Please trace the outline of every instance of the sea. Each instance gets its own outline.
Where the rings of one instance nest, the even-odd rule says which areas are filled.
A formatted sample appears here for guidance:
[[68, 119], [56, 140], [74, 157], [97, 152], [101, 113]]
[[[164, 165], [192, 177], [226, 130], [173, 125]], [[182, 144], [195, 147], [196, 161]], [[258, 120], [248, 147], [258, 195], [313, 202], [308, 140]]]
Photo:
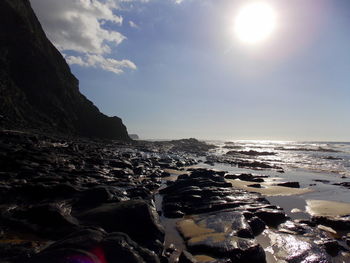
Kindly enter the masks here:
[[239, 154], [240, 159], [253, 160], [258, 160], [281, 166], [286, 170], [301, 169], [308, 171], [332, 174], [336, 174], [347, 177], [350, 177], [350, 142], [303, 142], [281, 141], [251, 141], [240, 140], [238, 141], [207, 141], [219, 147], [212, 154], [223, 155], [230, 151], [235, 151], [238, 155], [240, 152], [245, 153], [251, 151], [258, 152], [254, 155]]

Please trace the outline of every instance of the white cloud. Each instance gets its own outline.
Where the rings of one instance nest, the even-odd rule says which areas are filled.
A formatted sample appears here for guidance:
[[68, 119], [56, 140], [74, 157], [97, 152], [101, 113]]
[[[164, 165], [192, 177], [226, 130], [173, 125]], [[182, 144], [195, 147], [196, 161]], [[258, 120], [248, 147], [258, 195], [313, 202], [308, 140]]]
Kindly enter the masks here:
[[[117, 15], [113, 12], [119, 8], [119, 4], [128, 0], [30, 0], [33, 7], [48, 37], [63, 54], [67, 51], [74, 51], [79, 53], [79, 56], [66, 56], [68, 64], [77, 64], [83, 66], [91, 66], [104, 69], [118, 74], [123, 72], [124, 68], [136, 69], [135, 64], [128, 60], [123, 60], [119, 61], [105, 56], [111, 52], [113, 47], [116, 47], [127, 38], [123, 35], [115, 30], [107, 29], [103, 26], [107, 23], [117, 26], [123, 24], [123, 18]], [[90, 61], [93, 57], [95, 62]]]
[[132, 61], [128, 60], [117, 60], [110, 58], [106, 58], [100, 55], [92, 54], [88, 54], [83, 57], [71, 56], [67, 56], [65, 57], [68, 63], [71, 64], [76, 64], [85, 67], [94, 67], [99, 68], [118, 74], [123, 73], [124, 68], [134, 69], [134, 71], [137, 67]]
[[129, 21], [129, 26], [133, 28], [139, 29], [139, 27], [135, 22], [131, 21]]

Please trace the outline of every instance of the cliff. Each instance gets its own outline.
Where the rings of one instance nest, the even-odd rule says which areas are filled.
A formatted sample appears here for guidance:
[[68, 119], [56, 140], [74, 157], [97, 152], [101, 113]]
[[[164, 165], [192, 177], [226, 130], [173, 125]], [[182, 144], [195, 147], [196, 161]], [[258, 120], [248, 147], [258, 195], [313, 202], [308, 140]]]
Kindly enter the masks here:
[[126, 140], [130, 139], [121, 119], [117, 117], [109, 117], [101, 113], [95, 105], [79, 92], [79, 82], [71, 72], [69, 67], [61, 54], [47, 38], [28, 0], [0, 0], [0, 113], [2, 121], [7, 125], [26, 127], [39, 127], [43, 129], [82, 136]]

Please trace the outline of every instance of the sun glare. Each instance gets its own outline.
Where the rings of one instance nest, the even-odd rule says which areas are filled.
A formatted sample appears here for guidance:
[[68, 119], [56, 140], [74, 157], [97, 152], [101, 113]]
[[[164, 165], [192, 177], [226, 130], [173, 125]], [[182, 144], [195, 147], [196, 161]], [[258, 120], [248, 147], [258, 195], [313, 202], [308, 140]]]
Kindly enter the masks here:
[[236, 35], [241, 41], [245, 43], [252, 44], [258, 43], [268, 38], [272, 34], [276, 27], [276, 15], [275, 11], [269, 4], [262, 2], [253, 2], [241, 8], [234, 22], [234, 30]]

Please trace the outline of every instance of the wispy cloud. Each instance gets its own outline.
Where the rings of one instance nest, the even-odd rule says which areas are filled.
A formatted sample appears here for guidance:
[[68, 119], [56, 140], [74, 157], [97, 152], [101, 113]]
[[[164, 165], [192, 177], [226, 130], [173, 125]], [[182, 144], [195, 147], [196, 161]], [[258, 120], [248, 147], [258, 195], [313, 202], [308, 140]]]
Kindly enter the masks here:
[[[136, 65], [132, 62], [128, 60], [118, 60], [108, 57], [112, 50], [125, 40], [126, 36], [113, 29], [117, 26], [121, 26], [123, 22], [123, 18], [115, 13], [123, 2], [131, 2], [132, 0], [56, 0], [30, 0], [34, 9], [40, 20], [48, 37], [63, 54], [66, 58], [69, 64], [76, 64], [87, 67], [91, 66], [119, 74], [123, 72], [125, 68], [136, 69]], [[66, 51], [73, 51], [78, 54], [74, 56], [66, 56]], [[107, 23], [115, 26], [105, 27]]]
[[79, 65], [85, 67], [93, 67], [98, 68], [118, 74], [123, 73], [124, 69], [128, 68], [134, 70], [138, 68], [136, 66], [132, 61], [128, 60], [118, 60], [110, 58], [106, 58], [100, 55], [96, 54], [87, 54], [83, 56], [65, 56], [66, 59], [68, 63], [72, 65], [74, 64]]
[[134, 22], [133, 21], [129, 21], [129, 26], [133, 28], [139, 29], [139, 25], [138, 25]]

